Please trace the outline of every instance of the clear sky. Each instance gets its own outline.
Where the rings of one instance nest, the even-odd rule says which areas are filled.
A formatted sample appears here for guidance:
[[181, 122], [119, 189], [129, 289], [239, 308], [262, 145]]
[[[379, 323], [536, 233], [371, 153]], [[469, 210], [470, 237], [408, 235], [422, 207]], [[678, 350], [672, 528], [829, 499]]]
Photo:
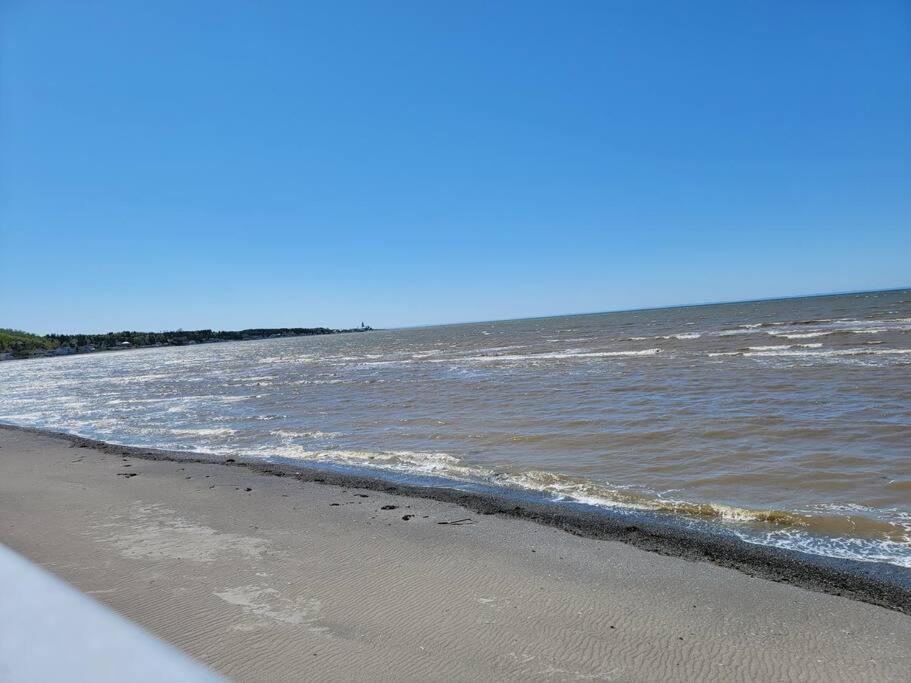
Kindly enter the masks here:
[[0, 324], [38, 332], [311, 325], [416, 325], [911, 285], [911, 4], [902, 0], [790, 2], [468, 2], [175, 2], [2, 0], [0, 42]]

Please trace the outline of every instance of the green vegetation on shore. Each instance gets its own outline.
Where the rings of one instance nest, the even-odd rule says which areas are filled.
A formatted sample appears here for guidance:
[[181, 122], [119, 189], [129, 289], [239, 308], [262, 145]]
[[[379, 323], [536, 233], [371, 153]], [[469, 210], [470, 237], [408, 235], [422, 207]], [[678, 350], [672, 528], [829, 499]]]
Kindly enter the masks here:
[[52, 334], [40, 336], [16, 330], [0, 328], [0, 360], [4, 356], [18, 358], [48, 355], [66, 355], [72, 353], [82, 353], [105, 350], [162, 346], [177, 346], [203, 343], [331, 334], [370, 331], [370, 327], [362, 324], [360, 328], [334, 329], [322, 327], [310, 328], [256, 328], [237, 331], [187, 330], [152, 332], [123, 331], [100, 334]]
[[24, 357], [30, 355], [35, 352], [48, 351], [54, 349], [57, 345], [49, 338], [31, 334], [21, 331], [12, 329], [0, 328], [0, 354], [9, 353], [16, 357]]

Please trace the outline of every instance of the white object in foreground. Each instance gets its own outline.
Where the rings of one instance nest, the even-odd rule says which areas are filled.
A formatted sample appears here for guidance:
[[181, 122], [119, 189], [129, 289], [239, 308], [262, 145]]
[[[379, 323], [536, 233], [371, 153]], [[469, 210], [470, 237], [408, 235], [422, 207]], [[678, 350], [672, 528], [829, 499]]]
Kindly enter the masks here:
[[212, 672], [0, 544], [0, 679], [6, 683], [29, 683], [41, 681], [82, 681], [100, 683], [129, 681], [133, 683], [156, 682], [215, 683], [222, 680]]

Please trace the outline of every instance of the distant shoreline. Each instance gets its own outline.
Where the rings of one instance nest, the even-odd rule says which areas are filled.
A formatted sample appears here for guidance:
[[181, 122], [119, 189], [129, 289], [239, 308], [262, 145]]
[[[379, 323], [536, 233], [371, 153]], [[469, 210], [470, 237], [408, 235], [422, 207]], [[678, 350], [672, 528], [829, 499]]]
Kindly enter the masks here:
[[13, 360], [23, 360], [104, 352], [243, 341], [255, 341], [269, 339], [356, 333], [374, 331], [373, 328], [362, 323], [361, 327], [343, 329], [323, 328], [254, 328], [236, 331], [184, 330], [157, 332], [143, 332], [129, 331], [101, 334], [50, 334], [41, 336], [17, 331], [0, 329], [0, 361]]

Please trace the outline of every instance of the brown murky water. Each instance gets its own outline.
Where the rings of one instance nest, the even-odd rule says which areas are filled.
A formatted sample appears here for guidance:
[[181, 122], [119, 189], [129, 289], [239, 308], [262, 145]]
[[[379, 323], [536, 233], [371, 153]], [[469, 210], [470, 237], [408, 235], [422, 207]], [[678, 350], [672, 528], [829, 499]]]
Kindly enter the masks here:
[[715, 522], [751, 541], [837, 556], [886, 561], [911, 567], [911, 290], [387, 331], [361, 334], [142, 350], [0, 364], [0, 420], [46, 427], [124, 443], [317, 460], [525, 488], [595, 505], [654, 509]]

